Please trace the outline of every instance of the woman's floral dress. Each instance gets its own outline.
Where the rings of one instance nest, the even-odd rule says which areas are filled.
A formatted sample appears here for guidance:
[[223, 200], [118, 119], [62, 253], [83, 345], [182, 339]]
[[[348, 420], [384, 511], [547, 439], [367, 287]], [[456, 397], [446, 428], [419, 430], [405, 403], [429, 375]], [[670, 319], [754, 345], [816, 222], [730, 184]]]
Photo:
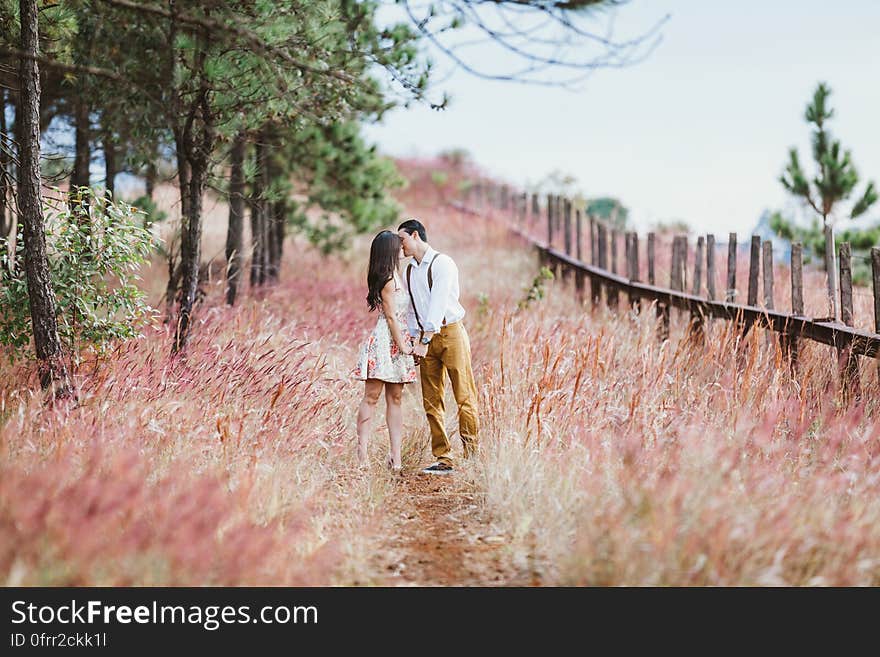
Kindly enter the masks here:
[[[378, 320], [375, 327], [361, 347], [357, 365], [352, 375], [356, 380], [377, 379], [391, 383], [410, 383], [416, 381], [416, 369], [413, 357], [402, 353], [394, 341], [384, 313], [380, 305]], [[406, 334], [406, 317], [410, 301], [408, 294], [396, 275], [394, 279], [395, 286], [394, 303], [397, 320], [402, 331]]]

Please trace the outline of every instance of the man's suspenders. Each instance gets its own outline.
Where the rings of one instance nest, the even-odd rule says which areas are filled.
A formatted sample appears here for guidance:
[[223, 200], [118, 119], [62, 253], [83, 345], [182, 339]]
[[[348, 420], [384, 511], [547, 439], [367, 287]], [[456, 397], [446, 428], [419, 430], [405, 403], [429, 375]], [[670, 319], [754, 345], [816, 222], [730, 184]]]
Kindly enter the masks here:
[[[424, 333], [424, 328], [419, 317], [410, 284], [411, 278], [412, 262], [410, 262], [407, 267], [406, 273], [407, 287], [410, 297], [416, 321], [422, 333]], [[429, 289], [431, 292], [433, 285], [432, 269], [434, 262], [441, 253], [436, 253], [429, 264], [427, 276]], [[445, 316], [442, 323], [444, 327], [446, 324]]]

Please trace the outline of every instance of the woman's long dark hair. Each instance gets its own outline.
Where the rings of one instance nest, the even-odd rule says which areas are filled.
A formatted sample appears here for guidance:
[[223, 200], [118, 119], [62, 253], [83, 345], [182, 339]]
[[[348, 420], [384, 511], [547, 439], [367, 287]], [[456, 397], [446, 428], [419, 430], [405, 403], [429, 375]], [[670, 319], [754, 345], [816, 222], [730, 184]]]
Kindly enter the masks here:
[[387, 282], [392, 279], [394, 271], [397, 267], [401, 245], [399, 236], [389, 230], [383, 230], [372, 240], [367, 281], [368, 285], [368, 294], [366, 299], [371, 312], [381, 306], [382, 302], [381, 292]]

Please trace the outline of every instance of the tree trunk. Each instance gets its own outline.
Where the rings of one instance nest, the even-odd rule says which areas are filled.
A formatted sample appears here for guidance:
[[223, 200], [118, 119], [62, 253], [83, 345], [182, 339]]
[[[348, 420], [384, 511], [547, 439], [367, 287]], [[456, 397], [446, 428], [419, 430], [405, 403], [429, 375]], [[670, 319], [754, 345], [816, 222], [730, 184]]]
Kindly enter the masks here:
[[241, 257], [243, 246], [244, 201], [245, 184], [244, 171], [244, 160], [246, 148], [244, 133], [239, 133], [234, 140], [231, 152], [231, 161], [229, 199], [229, 221], [225, 252], [227, 263], [227, 276], [226, 301], [228, 305], [234, 305], [241, 273]]
[[[178, 182], [180, 194], [181, 216], [181, 225], [185, 224], [188, 216], [189, 200], [190, 167], [187, 161], [183, 146], [183, 134], [176, 130], [175, 135], [176, 152], [178, 165]], [[169, 244], [168, 257], [169, 279], [165, 295], [166, 307], [165, 324], [172, 323], [175, 318], [176, 295], [179, 289], [182, 275], [181, 262], [175, 260], [173, 241]]]
[[70, 182], [71, 192], [76, 187], [88, 187], [90, 183], [90, 176], [89, 172], [90, 162], [89, 108], [86, 102], [78, 98], [75, 103], [74, 109], [75, 131], [75, 152], [74, 165]]
[[41, 386], [45, 389], [51, 387], [56, 397], [66, 397], [72, 394], [57, 328], [53, 288], [50, 277], [43, 222], [40, 169], [40, 142], [39, 111], [40, 89], [39, 69], [36, 59], [38, 52], [38, 13], [36, 0], [20, 0], [21, 50], [28, 55], [19, 60], [20, 102], [21, 113], [16, 120], [20, 123], [19, 210], [25, 249], [24, 264], [26, 273], [30, 311]]
[[151, 144], [147, 163], [144, 170], [145, 186], [145, 195], [151, 200], [153, 200], [158, 174], [156, 163], [158, 159], [158, 148], [155, 142]]
[[251, 287], [261, 286], [265, 283], [266, 269], [266, 216], [264, 199], [265, 189], [264, 165], [265, 165], [263, 137], [258, 135], [255, 145], [255, 170], [250, 207], [252, 239], [252, 258], [250, 279]]
[[7, 172], [8, 197], [13, 199], [14, 205], [8, 207], [9, 232], [8, 236], [10, 240], [8, 268], [4, 273], [12, 279], [21, 265], [17, 259], [17, 243], [22, 237], [21, 221], [17, 220], [18, 214], [18, 189], [17, 184], [20, 179], [21, 147], [22, 139], [20, 93], [17, 98], [10, 93], [11, 105], [15, 113], [10, 137], [7, 141], [10, 150], [7, 156], [9, 161]]
[[274, 249], [273, 252], [274, 262], [273, 269], [276, 282], [280, 277], [280, 269], [283, 252], [283, 241], [285, 237], [286, 209], [286, 204], [282, 199], [273, 203], [273, 225], [274, 229], [273, 242]]
[[12, 223], [11, 219], [7, 222], [8, 175], [8, 159], [7, 148], [11, 148], [11, 141], [7, 137], [7, 127], [5, 114], [6, 108], [6, 89], [0, 86], [0, 238], [6, 238], [11, 231]]
[[261, 219], [262, 238], [261, 265], [261, 286], [271, 281], [271, 273], [270, 269], [271, 253], [271, 223], [272, 219], [271, 214], [271, 207], [267, 200], [263, 199], [259, 204]]
[[260, 222], [260, 212], [258, 204], [254, 197], [258, 185], [255, 181], [252, 185], [252, 193], [246, 202], [248, 209], [250, 218], [251, 238], [251, 255], [250, 278], [250, 286], [254, 288], [260, 285], [262, 228]]
[[157, 176], [157, 169], [155, 163], [152, 161], [146, 165], [145, 180], [145, 194], [151, 201], [153, 198]]
[[823, 222], [823, 231], [825, 238], [825, 263], [827, 278], [827, 290], [829, 301], [829, 305], [831, 314], [835, 320], [839, 319], [837, 291], [836, 263], [833, 227], [826, 222]]
[[186, 348], [191, 318], [199, 281], [202, 222], [202, 198], [207, 180], [208, 169], [216, 138], [210, 105], [208, 84], [204, 74], [205, 46], [198, 55], [199, 63], [200, 89], [196, 106], [191, 109], [190, 117], [182, 133], [183, 139], [178, 145], [178, 152], [182, 149], [186, 159], [189, 183], [187, 187], [188, 197], [181, 234], [181, 253], [182, 285], [178, 319], [171, 355], [183, 354]]
[[[266, 220], [266, 280], [273, 284], [278, 282], [279, 247], [278, 240], [278, 201], [271, 201], [267, 199], [263, 204]], [[265, 157], [266, 161], [264, 170], [266, 182], [266, 187], [268, 190], [279, 174], [272, 151], [272, 147], [276, 140], [272, 138], [272, 134], [267, 130]]]
[[207, 176], [207, 158], [196, 157], [190, 164], [190, 172], [188, 190], [188, 214], [185, 218], [181, 233], [181, 255], [180, 264], [182, 272], [182, 285], [177, 326], [172, 351], [173, 355], [185, 351], [190, 321], [198, 284], [200, 256], [202, 196]]
[[[283, 233], [283, 227], [282, 223], [284, 214], [283, 201], [279, 199], [274, 201], [268, 201], [264, 204], [266, 220], [268, 252], [267, 257], [267, 278], [273, 283], [279, 281]], [[272, 183], [277, 182], [282, 174], [271, 148], [278, 140], [267, 136], [267, 146], [265, 171], [266, 187], [271, 187]]]
[[118, 172], [117, 163], [117, 150], [112, 129], [105, 127], [103, 135], [103, 147], [105, 162], [105, 185], [106, 191], [110, 193], [111, 198], [115, 199], [115, 179]]

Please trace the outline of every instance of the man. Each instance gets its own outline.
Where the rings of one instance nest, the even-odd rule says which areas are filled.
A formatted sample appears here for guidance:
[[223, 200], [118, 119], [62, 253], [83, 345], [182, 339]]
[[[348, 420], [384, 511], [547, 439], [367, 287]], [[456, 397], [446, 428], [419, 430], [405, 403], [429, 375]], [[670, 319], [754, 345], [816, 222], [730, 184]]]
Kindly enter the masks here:
[[398, 230], [404, 254], [414, 259], [406, 268], [406, 282], [411, 301], [406, 327], [414, 340], [414, 355], [420, 366], [420, 376], [424, 407], [431, 432], [432, 452], [437, 462], [421, 470], [427, 474], [450, 474], [453, 470], [450, 445], [445, 426], [445, 377], [448, 373], [459, 412], [459, 431], [466, 458], [472, 455], [477, 447], [478, 420], [477, 393], [472, 370], [469, 339], [462, 321], [466, 312], [459, 302], [459, 280], [457, 267], [450, 256], [436, 252], [428, 243], [425, 227], [418, 220], [410, 219], [402, 223]]

